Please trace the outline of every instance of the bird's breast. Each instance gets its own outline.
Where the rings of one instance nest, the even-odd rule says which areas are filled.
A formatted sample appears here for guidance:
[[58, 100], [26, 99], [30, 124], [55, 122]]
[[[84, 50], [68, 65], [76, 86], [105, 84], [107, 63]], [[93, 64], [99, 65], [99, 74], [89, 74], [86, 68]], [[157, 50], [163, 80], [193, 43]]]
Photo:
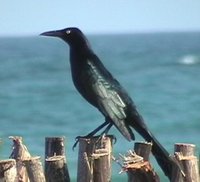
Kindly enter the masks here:
[[93, 91], [93, 86], [97, 80], [98, 77], [97, 70], [94, 69], [94, 67], [91, 67], [90, 63], [86, 62], [87, 61], [84, 61], [74, 64], [74, 61], [71, 65], [72, 75], [72, 79], [75, 86], [78, 91], [88, 102], [96, 107], [97, 105], [96, 100], [94, 99], [96, 95], [95, 94], [94, 89]]

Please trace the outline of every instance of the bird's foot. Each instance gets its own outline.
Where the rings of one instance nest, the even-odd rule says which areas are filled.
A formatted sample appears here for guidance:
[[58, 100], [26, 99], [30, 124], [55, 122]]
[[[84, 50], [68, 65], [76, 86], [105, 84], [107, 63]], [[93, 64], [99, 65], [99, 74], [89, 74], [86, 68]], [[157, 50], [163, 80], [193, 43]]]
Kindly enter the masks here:
[[107, 135], [106, 133], [102, 133], [98, 138], [95, 143], [97, 144], [98, 143], [103, 143], [103, 140], [106, 138], [104, 137], [108, 137], [112, 139], [110, 140], [113, 141], [114, 145], [117, 141], [117, 138], [113, 135]]
[[113, 141], [114, 145], [117, 141], [117, 140], [116, 136], [112, 135], [112, 138], [114, 142]]
[[105, 132], [104, 134], [100, 135], [95, 142], [96, 144], [101, 143], [102, 144], [104, 139], [106, 136]]
[[[74, 150], [76, 147], [80, 139], [83, 138], [87, 139], [88, 137], [88, 139], [94, 136], [90, 135], [87, 135], [85, 136], [78, 136], [74, 139], [76, 140], [72, 148]], [[103, 140], [107, 135], [106, 134], [107, 133], [102, 133], [98, 138], [95, 143], [98, 143], [103, 141]], [[108, 135], [109, 137], [111, 137], [114, 142], [113, 141], [114, 145], [117, 141], [117, 138], [113, 135]]]
[[117, 141], [117, 139], [115, 135], [108, 135], [107, 132], [102, 132], [100, 136], [100, 137], [104, 137], [107, 136], [111, 138], [113, 140], [111, 141], [115, 141], [113, 143], [115, 144]]
[[76, 147], [78, 143], [81, 138], [91, 138], [93, 136], [89, 135], [85, 135], [87, 136], [78, 136], [75, 138], [75, 142], [72, 148], [74, 150]]

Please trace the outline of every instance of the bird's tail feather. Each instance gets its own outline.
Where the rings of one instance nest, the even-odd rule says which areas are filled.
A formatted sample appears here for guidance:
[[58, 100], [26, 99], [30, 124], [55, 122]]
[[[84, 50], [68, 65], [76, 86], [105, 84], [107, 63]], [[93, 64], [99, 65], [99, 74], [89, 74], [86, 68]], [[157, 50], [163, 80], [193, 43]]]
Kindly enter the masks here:
[[163, 171], [168, 178], [171, 179], [172, 175], [172, 170], [173, 172], [174, 167], [180, 169], [178, 165], [174, 159], [172, 159], [167, 151], [159, 142], [154, 136], [147, 128], [143, 122], [139, 124], [141, 125], [134, 125], [134, 128], [146, 141], [151, 142], [152, 142], [152, 153], [156, 159], [156, 160]]

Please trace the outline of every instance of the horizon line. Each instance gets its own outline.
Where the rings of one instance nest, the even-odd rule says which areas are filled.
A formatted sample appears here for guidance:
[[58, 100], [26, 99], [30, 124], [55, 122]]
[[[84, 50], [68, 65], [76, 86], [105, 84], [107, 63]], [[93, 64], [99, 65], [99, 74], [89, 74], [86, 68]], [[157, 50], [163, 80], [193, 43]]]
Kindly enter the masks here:
[[[90, 36], [91, 35], [126, 35], [143, 34], [158, 34], [181, 33], [200, 33], [200, 30], [156, 30], [154, 31], [106, 31], [97, 32], [91, 31], [84, 31], [84, 35], [85, 34]], [[40, 33], [38, 32], [36, 33], [32, 33], [16, 34], [0, 34], [0, 38], [6, 38], [27, 37], [39, 37]]]

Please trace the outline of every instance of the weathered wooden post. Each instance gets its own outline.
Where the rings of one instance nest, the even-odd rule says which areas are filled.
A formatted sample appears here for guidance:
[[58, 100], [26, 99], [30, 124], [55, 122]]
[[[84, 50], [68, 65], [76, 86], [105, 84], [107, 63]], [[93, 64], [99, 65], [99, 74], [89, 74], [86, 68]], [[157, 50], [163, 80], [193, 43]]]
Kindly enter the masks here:
[[134, 148], [134, 153], [133, 151], [129, 151], [128, 155], [123, 157], [124, 164], [123, 167], [125, 171], [127, 171], [128, 178], [128, 182], [144, 182], [142, 181], [149, 182], [160, 182], [159, 176], [156, 173], [148, 160], [149, 160], [149, 156], [151, 151], [152, 145], [152, 143], [142, 142], [136, 142]]
[[65, 137], [46, 137], [45, 140], [45, 159], [46, 159], [53, 156], [61, 155], [65, 156]]
[[64, 143], [65, 139], [64, 137], [46, 137], [45, 140], [45, 171], [46, 181], [49, 182], [55, 182], [53, 181], [62, 182], [70, 182], [70, 179], [67, 165], [66, 161], [65, 152], [65, 147]]
[[10, 158], [11, 158], [16, 160], [16, 164], [18, 180], [20, 181], [29, 182], [29, 180], [26, 169], [23, 163], [23, 160], [25, 160], [31, 157], [31, 156], [27, 148], [23, 143], [23, 138], [19, 136], [10, 136], [9, 139], [12, 139], [13, 143], [12, 152], [10, 156]]
[[151, 152], [152, 147], [152, 143], [144, 142], [135, 142], [134, 149], [135, 153], [140, 156], [143, 157], [144, 162], [145, 161], [149, 161], [149, 157]]
[[49, 182], [67, 182], [71, 181], [69, 179], [68, 169], [67, 171], [66, 166], [65, 157], [63, 156], [55, 156], [51, 157], [50, 156], [47, 160], [46, 158], [46, 180]]
[[43, 171], [42, 162], [41, 164], [40, 157], [38, 156], [34, 157], [32, 157], [23, 161], [26, 167], [29, 178], [31, 182], [44, 182], [46, 181], [45, 178]]
[[16, 161], [13, 159], [9, 159], [7, 160], [1, 160], [0, 163], [0, 182], [18, 182], [17, 173], [16, 165]]
[[80, 138], [79, 141], [79, 146], [78, 163], [77, 182], [110, 182], [111, 180], [111, 163], [112, 159], [111, 155], [112, 149], [112, 141], [113, 137], [111, 136], [105, 136], [101, 137], [99, 136], [95, 136], [97, 137], [87, 138]]
[[176, 143], [174, 149], [175, 153], [175, 157], [179, 163], [182, 170], [183, 170], [184, 176], [179, 170], [179, 174], [176, 174], [171, 182], [199, 182], [200, 178], [199, 177], [199, 171], [198, 160], [196, 156], [195, 155], [195, 145], [191, 144], [180, 143]]

